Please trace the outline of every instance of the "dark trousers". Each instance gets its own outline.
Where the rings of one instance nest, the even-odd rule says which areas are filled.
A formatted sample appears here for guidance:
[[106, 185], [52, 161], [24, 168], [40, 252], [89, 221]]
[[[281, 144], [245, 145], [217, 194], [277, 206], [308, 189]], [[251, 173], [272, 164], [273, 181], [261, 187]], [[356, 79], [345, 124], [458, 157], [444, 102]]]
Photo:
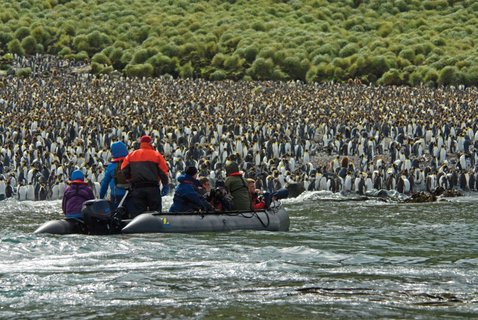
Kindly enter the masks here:
[[[122, 208], [120, 213], [120, 218], [122, 219], [126, 219], [131, 218], [130, 213], [135, 211], [135, 205], [134, 207], [133, 202], [131, 199], [131, 194], [128, 194], [126, 199], [124, 200]], [[118, 206], [124, 197], [122, 196], [118, 197], [113, 197], [111, 200], [111, 207], [112, 211], [116, 211], [118, 210]]]
[[131, 196], [130, 200], [132, 205], [130, 206], [134, 209], [130, 213], [131, 219], [138, 215], [146, 211], [162, 211], [162, 204], [160, 188], [157, 186], [152, 187], [135, 187], [131, 192]]

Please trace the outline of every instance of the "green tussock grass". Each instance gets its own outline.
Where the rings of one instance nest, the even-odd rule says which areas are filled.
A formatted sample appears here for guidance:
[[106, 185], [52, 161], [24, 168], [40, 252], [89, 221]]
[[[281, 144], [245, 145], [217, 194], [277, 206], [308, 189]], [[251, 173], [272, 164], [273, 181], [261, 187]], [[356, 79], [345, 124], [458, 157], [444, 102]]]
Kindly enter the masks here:
[[335, 0], [290, 1], [270, 0], [249, 1], [151, 0], [0, 0], [0, 52], [23, 55], [48, 54], [91, 62], [93, 72], [104, 73], [118, 70], [130, 76], [158, 76], [168, 74], [174, 77], [193, 78], [247, 80], [299, 80], [309, 82], [347, 81], [352, 79], [388, 85], [439, 85], [478, 85], [478, 52], [475, 43], [478, 38], [478, 2], [471, 0], [458, 1], [454, 0], [362, 0], [339, 1]]

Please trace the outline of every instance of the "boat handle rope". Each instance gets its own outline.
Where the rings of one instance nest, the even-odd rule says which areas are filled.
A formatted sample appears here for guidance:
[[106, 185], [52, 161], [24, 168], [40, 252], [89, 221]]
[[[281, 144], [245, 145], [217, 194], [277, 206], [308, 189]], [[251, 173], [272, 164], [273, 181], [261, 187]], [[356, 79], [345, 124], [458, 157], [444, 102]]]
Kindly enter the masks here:
[[267, 218], [267, 224], [264, 224], [264, 223], [261, 218], [260, 218], [258, 213], [256, 213], [256, 216], [258, 220], [259, 220], [263, 227], [267, 229], [270, 224], [270, 219], [269, 215], [265, 210], [264, 212]]
[[[259, 220], [263, 227], [267, 229], [270, 224], [270, 217], [268, 212], [266, 211], [260, 211], [258, 212], [253, 212], [249, 215], [248, 215], [245, 213], [225, 213], [226, 215], [231, 216], [242, 216], [245, 218], [252, 218], [255, 216]], [[267, 218], [267, 223], [263, 223], [265, 222], [259, 217], [259, 213], [261, 212], [264, 212]], [[223, 221], [225, 225], [225, 218]]]

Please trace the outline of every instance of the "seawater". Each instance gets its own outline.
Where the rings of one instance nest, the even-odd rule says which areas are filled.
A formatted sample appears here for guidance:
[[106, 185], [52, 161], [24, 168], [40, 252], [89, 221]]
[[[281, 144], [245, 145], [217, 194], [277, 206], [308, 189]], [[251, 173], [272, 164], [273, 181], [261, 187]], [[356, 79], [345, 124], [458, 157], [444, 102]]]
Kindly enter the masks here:
[[[285, 200], [284, 204], [290, 215], [291, 227], [289, 232], [238, 231], [227, 233], [178, 234], [153, 234], [98, 236], [72, 235], [62, 236], [33, 234], [34, 230], [45, 221], [62, 217], [60, 201], [36, 202], [20, 202], [10, 199], [0, 202], [0, 319], [320, 319], [324, 318], [345, 319], [369, 318], [410, 319], [478, 319], [478, 196], [472, 195], [428, 204], [408, 204], [373, 200], [359, 201], [324, 192], [304, 193], [298, 198]], [[165, 197], [164, 209], [170, 205], [171, 197]]]

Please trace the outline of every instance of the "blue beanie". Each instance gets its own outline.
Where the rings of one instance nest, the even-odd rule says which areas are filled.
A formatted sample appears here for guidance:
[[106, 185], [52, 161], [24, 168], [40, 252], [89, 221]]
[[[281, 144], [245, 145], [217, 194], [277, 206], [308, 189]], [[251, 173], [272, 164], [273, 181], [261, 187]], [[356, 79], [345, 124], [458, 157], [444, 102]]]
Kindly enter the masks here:
[[84, 175], [82, 171], [80, 170], [77, 170], [73, 171], [71, 175], [71, 179], [72, 181], [75, 180], [84, 180]]
[[125, 144], [121, 141], [116, 141], [118, 142], [114, 142], [111, 146], [112, 157], [115, 158], [126, 157], [128, 153], [128, 150]]

